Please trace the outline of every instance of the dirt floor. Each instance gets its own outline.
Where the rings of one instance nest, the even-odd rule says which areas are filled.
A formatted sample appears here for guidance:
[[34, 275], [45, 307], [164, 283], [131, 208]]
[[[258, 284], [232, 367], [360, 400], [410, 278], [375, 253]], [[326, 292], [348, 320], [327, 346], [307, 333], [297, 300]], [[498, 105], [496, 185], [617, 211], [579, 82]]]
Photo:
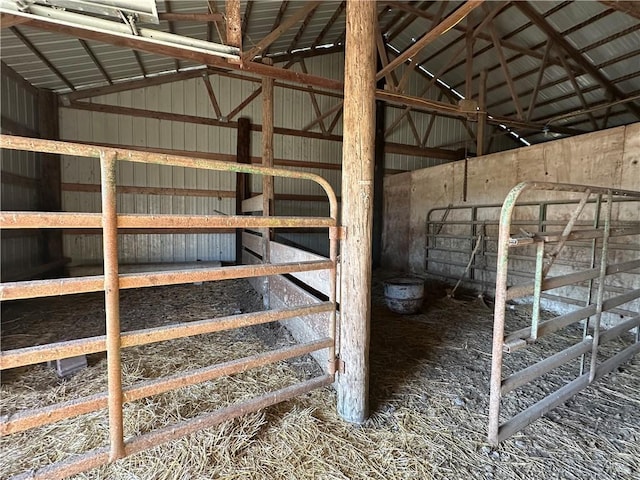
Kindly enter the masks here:
[[[429, 284], [421, 313], [402, 317], [387, 310], [382, 293], [383, 272], [374, 278], [371, 351], [371, 418], [362, 426], [347, 425], [336, 416], [335, 394], [329, 387], [109, 465], [75, 477], [85, 479], [442, 479], [640, 479], [640, 358], [636, 358], [493, 450], [486, 442], [492, 311], [475, 298], [447, 299], [443, 285]], [[126, 405], [126, 435], [138, 434], [265, 391], [266, 387], [279, 388], [319, 372], [312, 360], [303, 358]], [[127, 330], [258, 310], [262, 303], [244, 280], [125, 291], [121, 292], [123, 330]], [[266, 326], [222, 334], [214, 334], [123, 350], [124, 384], [243, 356], [290, 343], [291, 339], [282, 328]], [[2, 316], [2, 350], [11, 348], [104, 333], [102, 296], [96, 294], [7, 304]], [[106, 413], [95, 413], [0, 439], [0, 479], [105, 444]], [[41, 365], [3, 372], [0, 407], [1, 415], [106, 390], [105, 356], [91, 355], [88, 368], [66, 380], [58, 379], [53, 370]], [[545, 376], [541, 384], [518, 395], [505, 408], [509, 413], [524, 406], [528, 399], [567, 381], [566, 371]], [[526, 307], [513, 308], [509, 321], [517, 328], [525, 321]], [[542, 353], [538, 349], [514, 356], [515, 363], [523, 365]], [[561, 343], [581, 333], [577, 329], [554, 341]]]

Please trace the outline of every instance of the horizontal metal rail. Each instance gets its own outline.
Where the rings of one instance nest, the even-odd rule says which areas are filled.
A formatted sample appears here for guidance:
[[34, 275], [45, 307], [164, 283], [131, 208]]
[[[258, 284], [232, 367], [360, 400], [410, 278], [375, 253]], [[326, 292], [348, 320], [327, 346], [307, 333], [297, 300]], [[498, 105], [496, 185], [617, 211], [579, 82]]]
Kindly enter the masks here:
[[[106, 351], [108, 388], [105, 392], [37, 409], [22, 410], [0, 419], [0, 435], [7, 435], [107, 408], [109, 424], [109, 446], [74, 456], [34, 472], [27, 472], [17, 478], [62, 478], [124, 457], [159, 444], [332, 383], [335, 375], [336, 284], [338, 229], [338, 202], [330, 184], [320, 176], [311, 173], [251, 165], [55, 141], [0, 135], [0, 146], [9, 149], [98, 158], [100, 163], [102, 213], [58, 212], [0, 212], [0, 229], [100, 229], [103, 237], [104, 275], [2, 283], [0, 287], [0, 301], [104, 291], [106, 335], [0, 352], [0, 370], [85, 354]], [[285, 217], [222, 215], [156, 215], [118, 214], [116, 208], [116, 163], [122, 161], [290, 178], [315, 182], [326, 192], [330, 212], [328, 217]], [[125, 289], [306, 272], [314, 270], [329, 270], [329, 302], [204, 320], [122, 333], [119, 315], [119, 289]], [[228, 231], [235, 228], [276, 229], [285, 228], [324, 229], [330, 240], [329, 259], [296, 262], [122, 274], [118, 272], [118, 233], [149, 231]], [[126, 388], [122, 387], [121, 349], [135, 346], [321, 313], [327, 313], [328, 336], [291, 346], [135, 384]], [[329, 373], [219, 410], [124, 441], [123, 403], [235, 374], [321, 350], [327, 350]]]
[[[118, 229], [158, 228], [179, 229], [204, 228], [289, 228], [293, 227], [314, 228], [326, 228], [335, 226], [335, 219], [323, 217], [289, 217], [285, 216], [269, 217], [222, 215], [187, 215], [121, 214], [116, 216]], [[7, 229], [42, 228], [64, 229], [69, 228], [85, 228], [102, 229], [102, 215], [97, 213], [39, 212], [19, 212], [5, 211], [0, 213], [0, 228]]]
[[[579, 185], [525, 182], [513, 188], [506, 197], [501, 209], [498, 242], [490, 398], [488, 437], [490, 443], [497, 444], [566, 400], [640, 351], [640, 342], [636, 333], [634, 342], [598, 365], [599, 346], [635, 328], [640, 332], [640, 315], [633, 311], [633, 317], [607, 330], [600, 329], [603, 312], [613, 312], [620, 306], [634, 302], [640, 297], [640, 289], [633, 283], [628, 291], [606, 298], [605, 292], [621, 291], [620, 285], [606, 285], [606, 278], [611, 275], [632, 273], [640, 267], [640, 259], [627, 260], [614, 264], [609, 263], [609, 249], [615, 245], [609, 240], [617, 236], [640, 236], [639, 222], [615, 222], [612, 218], [612, 205], [619, 202], [640, 202], [640, 192]], [[523, 237], [512, 237], [511, 229], [523, 220], [513, 221], [514, 210], [524, 204], [516, 203], [521, 194], [532, 190], [581, 194], [580, 198], [562, 204], [575, 206], [572, 212], [563, 212], [567, 224], [562, 232], [548, 232], [526, 233]], [[527, 384], [581, 356], [580, 374], [575, 379], [501, 424], [500, 419], [501, 402], [508, 393]], [[503, 355], [525, 347], [539, 339], [572, 325], [583, 321], [583, 340], [502, 379]], [[542, 292], [557, 288], [582, 285], [587, 282], [587, 297], [577, 309], [544, 321], [540, 321], [540, 300], [545, 297], [555, 297]], [[544, 278], [568, 242], [576, 240], [589, 240], [591, 244], [590, 262], [583, 270], [548, 278]], [[510, 251], [526, 245], [536, 246], [535, 274], [533, 283], [517, 284], [508, 288], [508, 277], [514, 274], [509, 266]], [[533, 295], [533, 310], [530, 326], [505, 334], [506, 301]], [[530, 210], [537, 203], [539, 216], [528, 224], [544, 225], [547, 221], [546, 209], [559, 202], [546, 201], [527, 205]], [[591, 228], [575, 230], [575, 226], [587, 224], [587, 220], [579, 220], [591, 214]], [[583, 373], [587, 354], [591, 355], [589, 372]], [[584, 208], [588, 203], [596, 206], [586, 214]], [[569, 303], [581, 304], [576, 300], [565, 299]], [[544, 251], [547, 244], [554, 246], [548, 251]], [[633, 211], [633, 203], [625, 209]], [[627, 252], [638, 251], [634, 247]]]
[[[304, 394], [319, 388], [330, 385], [333, 381], [333, 375], [324, 375], [250, 399], [246, 401], [228, 406], [209, 413], [156, 430], [125, 442], [125, 451], [128, 456], [204, 429], [211, 428], [236, 417], [257, 411]], [[65, 478], [102, 465], [109, 462], [109, 451], [108, 447], [93, 450], [32, 472], [28, 472], [13, 478], [12, 480], [49, 480], [55, 478]]]
[[[255, 368], [311, 353], [315, 351], [331, 347], [333, 341], [329, 338], [324, 338], [319, 340], [271, 351], [194, 370], [157, 379], [140, 382], [135, 385], [123, 389], [123, 400], [127, 402], [138, 400], [169, 391], [239, 373]], [[20, 432], [32, 428], [46, 425], [66, 419], [93, 412], [107, 407], [108, 397], [108, 391], [98, 394], [65, 402], [48, 407], [19, 412], [4, 419], [0, 423], [0, 435], [6, 435]]]
[[[242, 266], [219, 267], [123, 274], [119, 275], [119, 289], [126, 289], [148, 287], [240, 278], [245, 278], [329, 269], [333, 269], [333, 263], [329, 260]], [[104, 285], [104, 275], [93, 276], [14, 282], [8, 282], [0, 284], [0, 301], [11, 300], [103, 291]]]
[[[164, 326], [121, 333], [121, 348], [126, 348], [192, 336], [263, 324], [300, 316], [330, 312], [334, 307], [329, 301], [307, 306], [264, 311], [197, 321], [176, 325]], [[0, 370], [19, 367], [59, 359], [102, 352], [106, 351], [106, 335], [4, 351], [0, 353]]]

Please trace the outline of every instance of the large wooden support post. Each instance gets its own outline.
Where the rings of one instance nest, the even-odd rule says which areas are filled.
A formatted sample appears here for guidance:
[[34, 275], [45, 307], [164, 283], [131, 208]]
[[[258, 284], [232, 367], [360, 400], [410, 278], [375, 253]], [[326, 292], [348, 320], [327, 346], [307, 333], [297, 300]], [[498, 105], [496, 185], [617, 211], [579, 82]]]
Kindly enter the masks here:
[[[242, 117], [238, 119], [237, 140], [237, 163], [250, 164], [251, 160], [250, 148], [251, 130], [250, 119]], [[249, 174], [245, 173], [236, 173], [236, 215], [242, 215], [242, 201], [250, 197], [251, 191], [250, 187]], [[242, 233], [243, 229], [236, 229], [236, 265], [242, 264]]]
[[363, 423], [369, 415], [369, 357], [371, 268], [375, 117], [375, 49], [376, 2], [361, 0], [348, 0], [346, 11], [346, 47], [344, 84], [342, 204], [342, 223], [345, 228], [345, 236], [341, 245], [341, 281], [340, 334], [339, 356], [345, 366], [337, 381], [338, 412], [344, 420], [355, 423]]
[[[263, 76], [262, 83], [262, 165], [268, 167], [273, 167], [274, 157], [273, 147], [274, 127], [274, 109], [273, 104], [274, 82], [273, 78]], [[274, 180], [272, 176], [263, 176], [262, 188], [263, 196], [263, 216], [270, 216], [274, 214]], [[271, 234], [269, 228], [262, 230], [263, 244], [263, 263], [270, 263], [270, 246]], [[269, 278], [265, 276], [264, 295], [264, 304], [265, 308], [270, 308], [269, 295]], [[271, 64], [270, 59], [265, 59], [263, 63]]]
[[483, 70], [480, 72], [479, 87], [479, 98], [478, 105], [479, 109], [477, 129], [477, 135], [476, 155], [481, 156], [485, 154], [485, 136], [487, 115], [486, 110], [486, 97], [487, 75], [487, 70]]
[[[61, 184], [61, 165], [60, 156], [56, 154], [41, 154], [41, 173], [39, 191], [39, 198], [40, 208], [44, 211], [60, 211], [62, 207]], [[58, 110], [58, 97], [52, 91], [40, 89], [38, 93], [38, 130], [41, 138], [51, 140], [59, 140]], [[45, 230], [43, 234], [43, 254], [42, 263], [47, 264], [63, 258], [62, 230]], [[53, 276], [63, 272], [52, 272]]]

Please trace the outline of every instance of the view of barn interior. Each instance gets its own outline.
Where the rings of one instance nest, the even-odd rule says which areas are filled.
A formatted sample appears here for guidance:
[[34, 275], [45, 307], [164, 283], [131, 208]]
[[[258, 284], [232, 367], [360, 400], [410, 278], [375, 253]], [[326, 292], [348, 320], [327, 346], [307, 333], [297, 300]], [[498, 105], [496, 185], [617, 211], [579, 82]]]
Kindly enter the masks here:
[[640, 1], [105, 0], [0, 0], [0, 176], [1, 306], [0, 478], [35, 479], [640, 479]]

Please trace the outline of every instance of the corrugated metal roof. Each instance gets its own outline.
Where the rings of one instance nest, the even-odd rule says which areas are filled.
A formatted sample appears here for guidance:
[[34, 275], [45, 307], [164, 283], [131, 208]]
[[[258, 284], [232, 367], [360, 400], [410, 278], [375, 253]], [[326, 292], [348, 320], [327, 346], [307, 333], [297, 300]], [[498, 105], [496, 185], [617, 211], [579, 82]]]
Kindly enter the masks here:
[[[635, 95], [640, 89], [640, 19], [608, 7], [599, 2], [545, 2], [525, 2], [588, 61], [592, 64], [618, 89], [628, 95]], [[494, 8], [503, 8], [491, 23], [501, 41], [515, 89], [523, 109], [527, 108], [536, 84], [548, 36], [526, 16], [516, 3], [487, 2], [458, 25], [434, 40], [415, 57], [423, 63], [425, 78], [447, 67], [454, 52], [464, 45], [466, 28], [475, 28]], [[544, 72], [532, 119], [541, 122], [571, 109], [580, 110], [583, 106], [567, 73], [558, 58], [561, 54], [575, 73], [575, 79], [589, 105], [609, 102], [612, 95], [556, 44]], [[107, 83], [106, 79], [77, 39], [34, 29], [24, 25], [15, 25], [16, 29], [26, 37], [69, 82], [78, 88]], [[389, 27], [384, 33], [392, 37], [388, 42], [390, 50], [403, 51], [428, 32], [439, 13], [445, 17], [461, 5], [462, 1], [449, 1], [441, 13], [442, 2], [399, 2], [379, 4], [380, 25]], [[515, 115], [511, 94], [487, 25], [478, 35], [474, 45], [473, 75], [475, 84], [481, 70], [488, 70], [487, 104], [491, 106], [490, 113], [498, 115]], [[64, 81], [30, 51], [10, 28], [2, 28], [0, 40], [0, 53], [4, 61], [35, 86], [60, 91], [69, 90]], [[341, 5], [341, 1], [331, 0], [319, 4], [299, 39], [294, 43], [302, 21], [282, 34], [269, 48], [269, 56], [312, 45]], [[89, 41], [88, 46], [109, 77], [114, 81], [142, 76], [142, 71], [132, 50]], [[244, 16], [250, 5], [251, 11], [244, 34], [244, 49], [248, 50], [269, 34], [284, 3], [279, 1], [241, 1], [241, 12]], [[171, 27], [175, 33], [198, 39], [219, 41], [216, 29], [205, 23], [173, 21]], [[177, 62], [173, 59], [140, 51], [139, 56], [146, 75], [175, 70]], [[466, 72], [464, 51], [440, 79], [463, 95]], [[208, 2], [204, 0], [169, 1], [172, 13], [202, 13], [208, 11]], [[336, 42], [346, 30], [344, 9], [322, 39], [323, 44]], [[578, 128], [591, 129], [590, 119], [584, 115], [562, 121]], [[287, 2], [282, 21], [304, 7], [305, 2]], [[622, 113], [609, 116], [609, 127], [628, 120], [629, 115]], [[197, 65], [192, 62], [181, 60], [178, 65], [182, 70]], [[162, 21], [152, 28], [169, 31], [169, 22]], [[166, 12], [167, 1], [157, 1], [159, 13]], [[410, 86], [412, 93], [420, 89], [419, 82], [411, 81]], [[627, 107], [615, 107], [612, 112], [626, 112]], [[435, 98], [437, 94], [429, 92], [426, 97]]]

